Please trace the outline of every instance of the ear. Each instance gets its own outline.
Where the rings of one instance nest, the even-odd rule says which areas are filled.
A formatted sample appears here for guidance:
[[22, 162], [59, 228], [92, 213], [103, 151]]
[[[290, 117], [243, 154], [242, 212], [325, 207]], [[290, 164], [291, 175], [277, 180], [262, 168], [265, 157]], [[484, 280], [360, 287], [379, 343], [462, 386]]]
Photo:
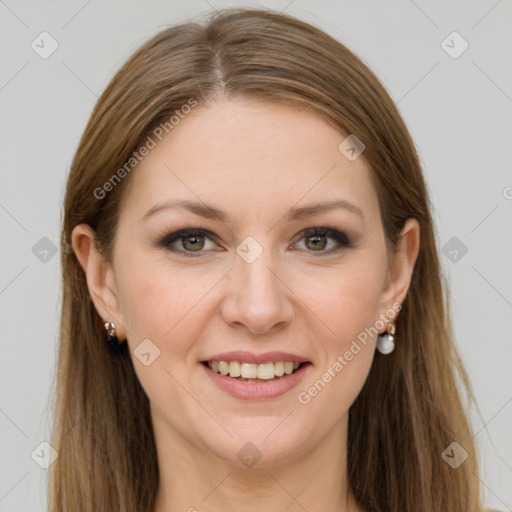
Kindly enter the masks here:
[[126, 338], [126, 331], [115, 286], [114, 273], [111, 265], [105, 260], [103, 256], [96, 247], [94, 230], [87, 224], [80, 224], [73, 229], [71, 239], [74, 252], [84, 272], [90, 296], [100, 317], [106, 322], [114, 322], [116, 326], [117, 336], [120, 342]]
[[397, 303], [402, 304], [405, 299], [411, 281], [412, 275], [419, 251], [420, 243], [420, 227], [418, 221], [413, 218], [409, 218], [405, 223], [401, 233], [396, 252], [392, 255], [389, 266], [387, 284], [382, 296], [384, 309], [388, 309]]

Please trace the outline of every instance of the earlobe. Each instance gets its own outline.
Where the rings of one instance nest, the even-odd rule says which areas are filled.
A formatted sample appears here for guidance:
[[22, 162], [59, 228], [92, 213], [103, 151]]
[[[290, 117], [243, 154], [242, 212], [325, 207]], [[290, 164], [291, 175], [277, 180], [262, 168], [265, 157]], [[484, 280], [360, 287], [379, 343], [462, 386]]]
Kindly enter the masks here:
[[81, 224], [76, 226], [73, 230], [71, 239], [74, 252], [85, 275], [89, 294], [95, 306], [96, 310], [104, 323], [109, 322], [115, 322], [117, 330], [117, 335], [120, 340], [125, 339], [126, 335], [123, 326], [124, 324], [114, 283], [112, 266], [107, 262], [101, 253], [97, 248], [95, 242], [95, 232], [88, 224]]

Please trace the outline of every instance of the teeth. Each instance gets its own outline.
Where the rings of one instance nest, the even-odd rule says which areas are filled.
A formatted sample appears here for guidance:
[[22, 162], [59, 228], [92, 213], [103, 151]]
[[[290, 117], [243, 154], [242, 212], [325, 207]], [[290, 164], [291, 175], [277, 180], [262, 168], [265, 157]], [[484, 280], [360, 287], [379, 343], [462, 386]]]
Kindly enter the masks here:
[[241, 365], [241, 376], [248, 379], [257, 378], [258, 370], [258, 365], [255, 364], [243, 363]]
[[230, 370], [230, 364], [224, 361], [220, 361], [219, 364], [219, 370], [222, 375], [228, 375], [228, 374]]
[[238, 362], [234, 361], [229, 363], [229, 373], [231, 377], [240, 377], [241, 375], [241, 364]]
[[284, 374], [284, 362], [280, 361], [274, 363], [274, 372], [276, 376], [283, 376]]
[[275, 377], [280, 377], [291, 374], [300, 367], [300, 362], [281, 361], [258, 364], [246, 363], [242, 363], [235, 361], [212, 361], [207, 363], [208, 367], [214, 371], [223, 375], [250, 381], [257, 381], [253, 379], [269, 380]]
[[274, 370], [274, 363], [270, 362], [271, 363], [259, 364], [257, 366], [257, 378], [262, 379], [266, 380], [274, 378], [275, 375]]

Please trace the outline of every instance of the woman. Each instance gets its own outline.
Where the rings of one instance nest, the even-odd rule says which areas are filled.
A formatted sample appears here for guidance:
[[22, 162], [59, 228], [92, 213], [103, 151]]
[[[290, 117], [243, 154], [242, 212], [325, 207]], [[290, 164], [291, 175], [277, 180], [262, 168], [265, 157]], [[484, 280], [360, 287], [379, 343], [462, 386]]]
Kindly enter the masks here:
[[166, 29], [142, 46], [116, 74], [94, 109], [73, 161], [65, 198], [62, 244], [72, 244], [73, 253], [63, 251], [63, 303], [56, 416], [52, 443], [60, 455], [51, 469], [49, 498], [51, 511], [307, 510], [312, 511], [481, 511], [476, 452], [457, 386], [458, 378], [471, 399], [468, 379], [454, 347], [425, 184], [413, 142], [394, 104], [372, 72], [348, 49], [319, 30], [293, 18], [268, 11], [236, 9], [217, 13], [203, 26], [193, 23]]

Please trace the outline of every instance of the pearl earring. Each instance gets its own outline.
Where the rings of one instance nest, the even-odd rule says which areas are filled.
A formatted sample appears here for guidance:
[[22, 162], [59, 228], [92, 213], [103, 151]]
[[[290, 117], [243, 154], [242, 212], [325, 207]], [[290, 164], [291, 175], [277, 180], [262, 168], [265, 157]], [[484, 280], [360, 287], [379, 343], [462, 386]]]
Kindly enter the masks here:
[[387, 331], [381, 334], [379, 334], [376, 345], [376, 349], [381, 353], [386, 355], [392, 353], [395, 347], [394, 339], [394, 335], [396, 331], [396, 327], [394, 323], [390, 323], [387, 328]]
[[111, 322], [105, 322], [104, 326], [107, 332], [107, 343], [111, 351], [115, 353], [119, 352], [122, 346], [117, 337], [116, 328], [115, 323]]

